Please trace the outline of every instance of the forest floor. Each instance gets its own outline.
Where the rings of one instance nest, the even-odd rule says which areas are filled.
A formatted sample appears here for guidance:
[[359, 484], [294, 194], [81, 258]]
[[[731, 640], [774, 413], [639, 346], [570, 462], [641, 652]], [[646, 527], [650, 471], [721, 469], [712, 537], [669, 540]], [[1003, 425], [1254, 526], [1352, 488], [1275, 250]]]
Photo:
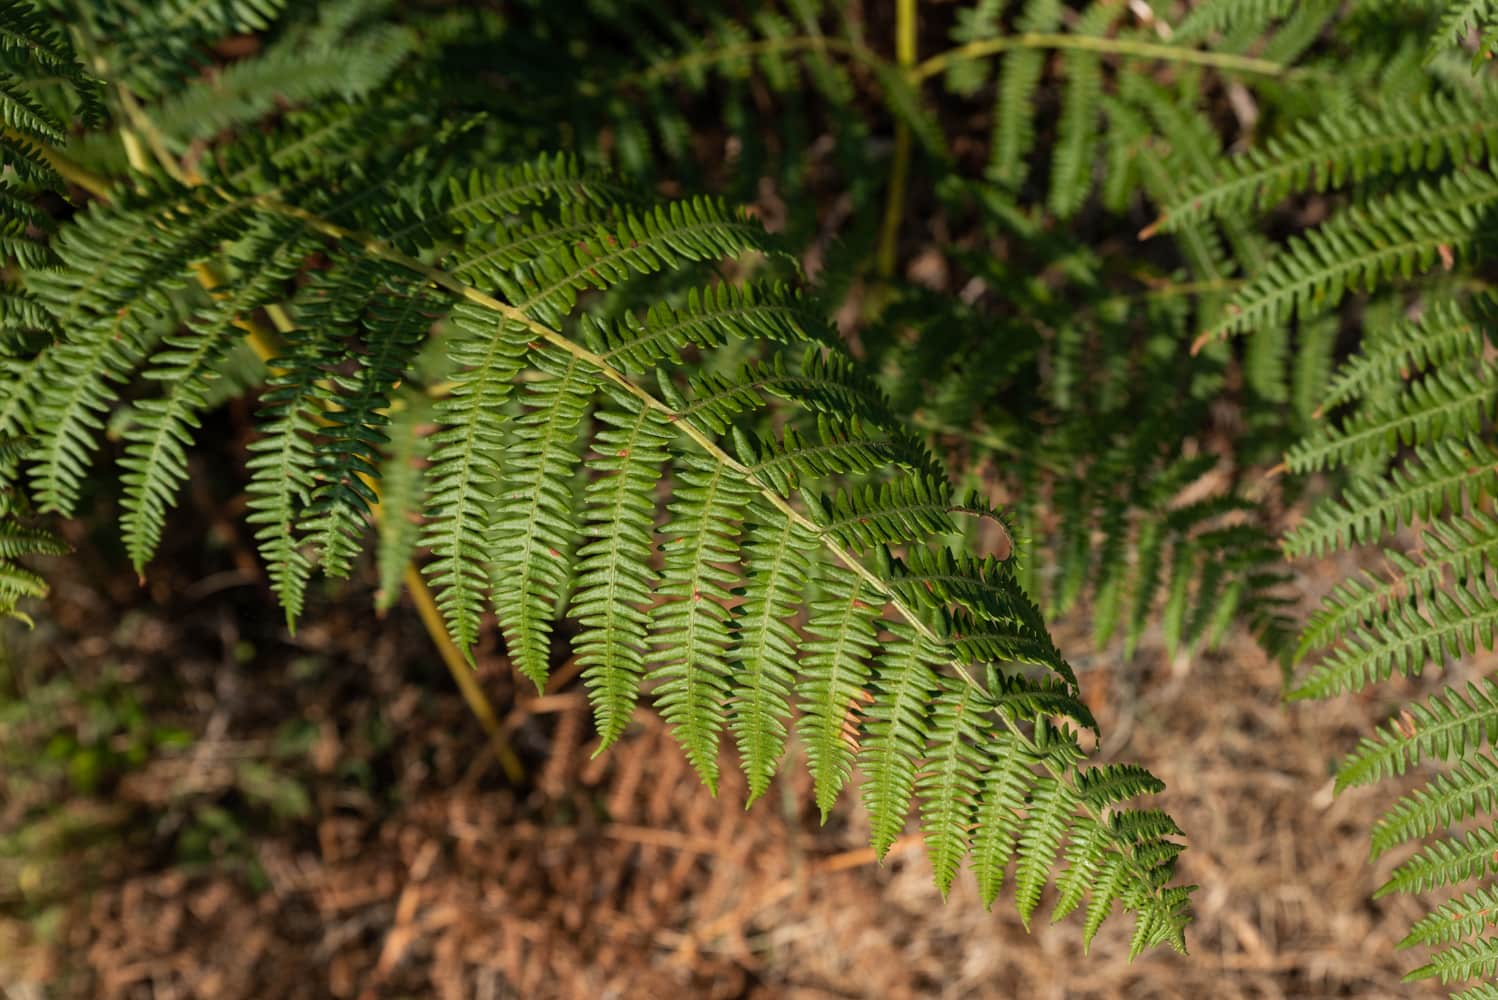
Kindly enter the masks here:
[[[642, 710], [628, 739], [598, 758], [579, 680], [564, 666], [544, 697], [522, 689], [493, 649], [480, 656], [480, 678], [527, 770], [518, 787], [506, 778], [409, 608], [379, 620], [364, 613], [372, 595], [355, 585], [319, 596], [294, 637], [287, 633], [235, 529], [218, 520], [200, 551], [182, 540], [145, 587], [86, 553], [59, 566], [55, 592], [33, 632], [7, 627], [0, 673], [0, 996], [7, 999], [230, 998], [771, 997], [1370, 997], [1438, 995], [1399, 982], [1419, 958], [1392, 948], [1416, 913], [1410, 901], [1369, 899], [1399, 856], [1367, 864], [1368, 830], [1390, 787], [1332, 795], [1333, 764], [1389, 707], [1356, 698], [1303, 708], [1281, 704], [1279, 671], [1243, 636], [1220, 652], [1170, 662], [1150, 643], [1128, 664], [1115, 651], [1073, 657], [1106, 735], [1101, 755], [1143, 762], [1169, 784], [1162, 803], [1191, 836], [1180, 874], [1198, 885], [1188, 958], [1164, 951], [1127, 962], [1128, 923], [1110, 920], [1084, 961], [1077, 917], [1026, 934], [1007, 899], [985, 913], [966, 875], [943, 906], [915, 837], [906, 837], [881, 867], [866, 848], [866, 819], [852, 794], [820, 828], [803, 767], [794, 767], [749, 811], [734, 767], [716, 799], [703, 790], [655, 716]], [[1086, 650], [1081, 620], [1058, 624], [1062, 649]]]

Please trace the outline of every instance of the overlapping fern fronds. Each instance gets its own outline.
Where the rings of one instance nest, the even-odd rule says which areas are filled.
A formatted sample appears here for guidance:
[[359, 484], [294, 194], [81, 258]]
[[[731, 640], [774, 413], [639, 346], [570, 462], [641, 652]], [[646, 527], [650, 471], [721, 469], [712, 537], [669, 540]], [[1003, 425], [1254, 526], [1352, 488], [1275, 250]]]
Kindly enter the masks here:
[[[1493, 301], [1480, 283], [1461, 280], [1489, 260], [1495, 194], [1491, 80], [1484, 78], [1467, 89], [1386, 98], [1358, 116], [1327, 115], [1195, 179], [1156, 225], [1165, 229], [1267, 208], [1298, 192], [1367, 184], [1375, 191], [1295, 238], [1237, 293], [1220, 320], [1203, 331], [1198, 347], [1226, 334], [1273, 329], [1292, 318], [1318, 323], [1354, 291], [1382, 296], [1365, 307], [1361, 339], [1317, 395], [1317, 425], [1285, 454], [1284, 468], [1293, 474], [1332, 473], [1339, 488], [1288, 531], [1282, 545], [1290, 556], [1320, 555], [1359, 545], [1385, 545], [1380, 569], [1342, 582], [1326, 598], [1301, 633], [1290, 699], [1326, 698], [1434, 667], [1452, 671], [1493, 647], [1498, 633], [1498, 522], [1492, 514], [1498, 467], [1493, 430], [1498, 413], [1498, 374], [1492, 359]], [[1419, 840], [1425, 846], [1395, 871], [1379, 894], [1461, 886], [1466, 893], [1418, 923], [1403, 944], [1434, 948], [1428, 961], [1408, 975], [1451, 982], [1491, 976], [1495, 969], [1485, 907], [1491, 896], [1495, 766], [1485, 750], [1498, 730], [1490, 677], [1452, 687], [1406, 710], [1358, 747], [1339, 769], [1338, 788], [1370, 783], [1439, 761], [1453, 764], [1398, 801], [1373, 830], [1373, 855]]]
[[[998, 517], [953, 487], [936, 460], [841, 346], [818, 307], [774, 279], [782, 244], [747, 214], [711, 197], [654, 201], [566, 156], [495, 166], [506, 131], [472, 119], [437, 122], [395, 82], [369, 83], [366, 102], [279, 115], [248, 135], [222, 135], [190, 163], [151, 115], [194, 89], [201, 43], [225, 31], [258, 30], [281, 15], [275, 2], [164, 6], [159, 50], [133, 28], [99, 38], [119, 12], [109, 3], [78, 30], [127, 73], [110, 79], [124, 116], [113, 124], [134, 170], [115, 185], [89, 178], [94, 197], [49, 242], [56, 267], [17, 269], [42, 337], [4, 344], [5, 405], [5, 428], [31, 434], [7, 487], [53, 515], [73, 516], [87, 483], [100, 481], [105, 425], [125, 427], [119, 479], [122, 534], [132, 563], [145, 573], [187, 474], [186, 455], [236, 348], [250, 340], [267, 358], [247, 468], [248, 522], [289, 622], [303, 613], [313, 574], [348, 575], [367, 547], [376, 506], [382, 515], [375, 544], [387, 605], [408, 560], [419, 564], [454, 643], [472, 657], [492, 613], [516, 668], [544, 686], [564, 634], [576, 650], [605, 744], [621, 736], [641, 696], [651, 697], [710, 788], [730, 738], [757, 797], [780, 768], [791, 734], [803, 745], [824, 813], [858, 771], [881, 855], [916, 810], [943, 893], [969, 855], [988, 903], [1013, 871], [1017, 909], [1028, 922], [1052, 880], [1060, 887], [1056, 916], [1083, 908], [1086, 940], [1118, 904], [1137, 918], [1131, 949], [1182, 944], [1189, 888], [1172, 884], [1180, 832], [1164, 814], [1130, 804], [1161, 785], [1137, 767], [1088, 767], [1078, 739], [1095, 725], [1071, 671], [1017, 580], [1013, 560], [963, 549], [957, 519]], [[260, 106], [226, 92], [220, 120], [240, 120]], [[409, 57], [441, 67], [441, 43]]]

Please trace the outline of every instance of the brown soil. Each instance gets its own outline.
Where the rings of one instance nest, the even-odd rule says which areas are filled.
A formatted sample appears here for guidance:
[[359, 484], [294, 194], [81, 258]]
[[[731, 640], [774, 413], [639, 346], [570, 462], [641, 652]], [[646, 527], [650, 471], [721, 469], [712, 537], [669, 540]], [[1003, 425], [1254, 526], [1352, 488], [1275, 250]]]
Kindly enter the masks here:
[[[793, 765], [768, 796], [746, 812], [733, 766], [716, 800], [702, 789], [656, 717], [642, 710], [628, 739], [598, 758], [579, 685], [566, 669], [543, 698], [518, 687], [499, 656], [482, 657], [480, 676], [529, 772], [520, 789], [509, 784], [409, 610], [380, 621], [358, 613], [370, 596], [356, 588], [320, 601], [292, 639], [252, 573], [229, 565], [136, 589], [111, 568], [72, 563], [36, 633], [6, 632], [13, 665], [31, 683], [60, 676], [83, 689], [111, 674], [138, 693], [150, 717], [191, 731], [190, 746], [157, 749], [92, 796], [71, 794], [63, 781], [0, 772], [0, 833], [50, 804], [76, 833], [44, 863], [1, 861], [0, 996], [11, 998], [194, 998], [803, 997], [1366, 997], [1439, 995], [1398, 981], [1419, 959], [1392, 949], [1416, 911], [1409, 901], [1368, 901], [1398, 857], [1367, 865], [1367, 828], [1392, 789], [1331, 795], [1333, 761], [1379, 718], [1383, 706], [1355, 699], [1302, 709], [1280, 705], [1278, 671], [1243, 637], [1221, 653], [1170, 663], [1153, 647], [1126, 664], [1114, 652], [1079, 658], [1085, 688], [1105, 728], [1104, 756], [1140, 760], [1170, 784], [1162, 803], [1191, 835], [1182, 876], [1199, 885], [1189, 958], [1158, 952], [1127, 962], [1127, 923], [1110, 921], [1084, 961], [1076, 919], [1024, 932], [1006, 899], [987, 914], [964, 879], [943, 906], [914, 837], [905, 838], [881, 868], [865, 847], [866, 822], [852, 794], [827, 826], [819, 828], [803, 768]], [[185, 836], [219, 809], [230, 818], [195, 861], [183, 860]], [[304, 805], [276, 815], [252, 789], [269, 771]], [[22, 740], [57, 719], [0, 720], [0, 738]], [[47, 920], [17, 916], [40, 900], [54, 903]], [[1086, 649], [1062, 623], [1063, 648]]]

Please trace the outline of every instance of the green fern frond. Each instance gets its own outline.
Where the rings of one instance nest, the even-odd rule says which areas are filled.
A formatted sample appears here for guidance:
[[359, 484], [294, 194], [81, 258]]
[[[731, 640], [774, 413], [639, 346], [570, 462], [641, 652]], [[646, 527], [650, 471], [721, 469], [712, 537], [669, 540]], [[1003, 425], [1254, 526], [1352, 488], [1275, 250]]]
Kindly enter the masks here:
[[[735, 655], [736, 697], [730, 724], [735, 735], [752, 802], [767, 790], [784, 750], [791, 697], [797, 682], [797, 649], [802, 640], [791, 623], [799, 596], [806, 586], [811, 565], [807, 553], [813, 550], [818, 540], [793, 520], [775, 516], [766, 511], [752, 511], [746, 547], [745, 571], [751, 585], [735, 619]], [[834, 663], [827, 672], [827, 696], [832, 697]], [[898, 731], [892, 737], [897, 739], [908, 734]], [[899, 766], [897, 762], [885, 761], [887, 767]], [[879, 836], [879, 823], [875, 821], [875, 837]], [[892, 843], [898, 829], [888, 837]], [[916, 665], [905, 668], [914, 673]]]
[[1498, 404], [1498, 379], [1491, 367], [1484, 365], [1475, 371], [1443, 367], [1408, 385], [1392, 406], [1362, 411], [1340, 428], [1326, 427], [1300, 441], [1286, 452], [1285, 465], [1290, 471], [1301, 474], [1363, 461], [1387, 459], [1402, 445], [1417, 445], [1446, 437], [1478, 432]]
[[302, 526], [325, 573], [332, 577], [348, 576], [372, 509], [380, 501], [372, 484], [378, 474], [381, 450], [387, 443], [388, 410], [393, 393], [443, 305], [407, 286], [370, 288], [364, 307], [362, 354], [358, 355], [358, 371], [353, 377], [333, 373], [318, 443], [319, 461], [315, 475], [317, 482], [309, 497]]
[[811, 639], [803, 647], [806, 654], [796, 687], [802, 714], [797, 723], [797, 731], [803, 743], [814, 781], [817, 802], [825, 821], [849, 776], [856, 747], [853, 739], [858, 717], [856, 706], [865, 699], [869, 673], [868, 658], [876, 642], [874, 623], [875, 609], [859, 584], [846, 594], [831, 586], [827, 599], [812, 604], [807, 629]]
[[[1002, 62], [996, 94], [987, 177], [1016, 190], [1024, 182], [1027, 171], [1026, 161], [1035, 141], [1033, 98], [1045, 66], [1045, 54], [1038, 50], [1022, 50], [1011, 54]], [[1029, 0], [1016, 21], [1016, 30], [1036, 33], [1053, 32], [1059, 24], [1063, 6], [1056, 0]], [[974, 34], [958, 40], [964, 42], [977, 41], [978, 37]]]
[[1479, 933], [1498, 922], [1498, 888], [1481, 887], [1439, 907], [1413, 925], [1410, 932], [1400, 943], [1400, 947], [1419, 945], [1439, 945], [1456, 942]]
[[1485, 938], [1476, 941], [1461, 943], [1436, 954], [1423, 966], [1406, 974], [1406, 982], [1426, 978], [1438, 978], [1442, 983], [1480, 977], [1491, 977], [1498, 969], [1498, 938]]
[[978, 804], [978, 826], [973, 841], [973, 866], [981, 899], [986, 907], [990, 907], [1001, 891], [1010, 864], [1016, 850], [1016, 835], [1026, 811], [1030, 791], [1036, 780], [1034, 769], [1036, 762], [1021, 744], [999, 732], [985, 746], [988, 757]]
[[985, 760], [979, 748], [985, 744], [977, 688], [963, 681], [943, 679], [932, 707], [927, 764], [915, 781], [920, 803], [921, 827], [938, 889], [946, 895], [964, 857], [968, 854], [971, 823], [979, 803], [981, 767]]
[[576, 440], [597, 373], [574, 356], [563, 356], [545, 349], [532, 352], [530, 360], [545, 377], [525, 384], [519, 401], [525, 412], [511, 424], [513, 438], [507, 450], [490, 542], [495, 610], [510, 656], [519, 670], [543, 691], [549, 671], [551, 621], [556, 617], [567, 586], [568, 569], [579, 533], [572, 498], [579, 458]]
[[1393, 469], [1385, 479], [1355, 481], [1348, 486], [1345, 500], [1325, 500], [1287, 534], [1283, 546], [1290, 557], [1317, 555], [1350, 545], [1375, 542], [1415, 518], [1428, 519], [1444, 509], [1458, 510], [1498, 490], [1498, 469], [1493, 452], [1481, 438], [1473, 435], [1465, 440], [1442, 439], [1417, 448], [1408, 464]]
[[1297, 6], [1296, 0], [1207, 0], [1193, 7], [1175, 30], [1174, 37], [1181, 42], [1195, 41], [1213, 33], [1247, 28], [1260, 29], [1277, 19], [1285, 17]]
[[448, 353], [454, 367], [451, 394], [440, 402], [435, 413], [440, 429], [433, 437], [428, 504], [429, 520], [421, 542], [435, 557], [422, 568], [435, 587], [435, 600], [458, 647], [468, 654], [478, 637], [480, 616], [488, 595], [492, 512], [497, 502], [500, 477], [498, 455], [504, 444], [504, 405], [523, 363], [530, 332], [525, 326], [461, 303], [452, 313]]
[[[578, 658], [595, 711], [602, 750], [614, 742], [628, 727], [645, 670], [648, 616], [639, 609], [649, 606], [659, 578], [651, 565], [655, 506], [648, 501], [666, 464], [668, 431], [656, 413], [631, 399], [620, 398], [614, 406], [596, 410], [595, 417], [604, 427], [595, 438], [595, 456], [588, 461], [589, 468], [600, 475], [587, 486], [583, 502], [587, 540], [578, 550], [577, 580], [571, 611], [583, 629], [577, 643]], [[763, 691], [789, 651], [772, 642], [784, 642], [777, 586], [764, 591], [761, 623], [767, 634], [756, 647], [765, 661], [765, 679], [757, 685]], [[756, 574], [758, 549], [750, 542], [750, 573]], [[767, 719], [752, 731], [761, 735], [774, 729]], [[788, 688], [769, 689], [785, 699]]]
[[1349, 691], [1357, 691], [1375, 681], [1386, 680], [1395, 672], [1405, 675], [1418, 675], [1426, 662], [1443, 663], [1448, 656], [1456, 660], [1482, 649], [1493, 649], [1494, 631], [1498, 626], [1498, 593], [1476, 583], [1433, 592], [1425, 605], [1423, 614], [1405, 605], [1393, 609], [1385, 619], [1365, 627], [1354, 628], [1337, 649], [1315, 666], [1288, 695], [1289, 699], [1323, 698]]
[[262, 395], [259, 422], [260, 438], [249, 445], [251, 456], [245, 465], [252, 472], [246, 522], [259, 528], [254, 532], [274, 590], [286, 611], [288, 626], [293, 626], [303, 607], [306, 587], [314, 568], [298, 530], [317, 484], [318, 455], [315, 442], [325, 400], [322, 382], [336, 362], [331, 343], [306, 330], [287, 334], [286, 353], [275, 358], [273, 372]]
[[1036, 786], [1031, 795], [1024, 824], [1018, 840], [1015, 867], [1015, 900], [1022, 920], [1028, 929], [1030, 917], [1039, 903], [1042, 891], [1049, 880], [1056, 856], [1067, 834], [1067, 820], [1075, 805], [1073, 789], [1060, 782], [1042, 779]]
[[[1102, 95], [1102, 60], [1094, 53], [1076, 49], [1065, 52], [1062, 58], [1065, 80], [1057, 129], [1058, 134], [1050, 171], [1050, 184], [1047, 205], [1058, 218], [1068, 218], [1076, 212], [1091, 189], [1098, 132], [1098, 112]], [[1111, 4], [1099, 3], [1091, 6], [1083, 16], [1076, 31], [1084, 35], [1104, 35], [1119, 13]]]
[[1498, 173], [1473, 169], [1451, 174], [1433, 184], [1425, 182], [1341, 213], [1296, 240], [1233, 298], [1224, 317], [1201, 334], [1203, 341], [1285, 321], [1296, 315], [1308, 316], [1337, 305], [1349, 291], [1372, 289], [1394, 278], [1408, 278], [1435, 265], [1462, 260], [1485, 238], [1485, 220], [1498, 199]]
[[1363, 397], [1379, 385], [1410, 376], [1413, 372], [1479, 356], [1486, 338], [1478, 319], [1492, 308], [1483, 300], [1479, 309], [1470, 308], [1457, 301], [1439, 302], [1418, 320], [1399, 322], [1383, 329], [1378, 336], [1340, 367], [1326, 389], [1319, 407], [1329, 409]]
[[659, 594], [668, 599], [653, 608], [650, 623], [649, 681], [658, 683], [656, 701], [690, 761], [709, 788], [715, 790], [718, 774], [717, 743], [726, 718], [725, 704], [729, 690], [730, 607], [736, 582], [735, 575], [722, 567], [737, 565], [738, 528], [752, 494], [735, 480], [722, 461], [695, 460], [683, 465], [670, 509], [672, 517], [662, 529], [664, 564]]
[[1432, 697], [1429, 703], [1410, 705], [1402, 725], [1388, 722], [1375, 737], [1364, 738], [1339, 768], [1336, 780], [1338, 789], [1370, 783], [1400, 774], [1424, 759], [1446, 760], [1466, 755], [1484, 745], [1498, 745], [1498, 682], [1486, 680], [1468, 683], [1464, 693], [1451, 687]]
[[126, 451], [121, 460], [123, 491], [121, 521], [122, 536], [134, 569], [140, 574], [156, 548], [176, 491], [187, 475], [186, 450], [207, 404], [210, 388], [221, 376], [221, 365], [243, 333], [236, 324], [259, 308], [280, 299], [283, 284], [295, 271], [308, 248], [296, 246], [305, 229], [293, 220], [281, 220], [247, 240], [241, 255], [249, 270], [232, 288], [218, 290], [220, 301], [192, 316], [183, 332], [165, 338], [166, 349], [153, 356], [144, 377], [164, 384], [164, 396], [135, 403], [134, 419], [125, 434]]
[[47, 583], [40, 574], [20, 564], [17, 560], [34, 556], [61, 555], [68, 551], [67, 546], [51, 532], [26, 523], [32, 511], [27, 495], [16, 484], [17, 468], [28, 448], [21, 438], [0, 436], [0, 619], [11, 618], [30, 624], [30, 618], [17, 608], [18, 600], [44, 597], [48, 591]]
[[[929, 736], [931, 698], [940, 685], [935, 668], [940, 658], [916, 631], [895, 625], [893, 646], [887, 648], [877, 664], [873, 697], [865, 713], [865, 733], [859, 744], [859, 765], [867, 776], [862, 790], [863, 800], [870, 813], [871, 841], [878, 856], [883, 857], [903, 829], [917, 784], [917, 773]], [[980, 831], [986, 834], [989, 830], [980, 824]], [[989, 781], [996, 772], [989, 771]]]
[[1436, 32], [1431, 39], [1426, 58], [1431, 61], [1444, 49], [1454, 44], [1463, 46], [1471, 33], [1477, 32], [1479, 43], [1473, 57], [1474, 68], [1491, 55], [1498, 44], [1498, 5], [1489, 0], [1447, 0], [1440, 17]]
[[1480, 813], [1492, 812], [1498, 800], [1498, 764], [1483, 753], [1467, 755], [1451, 772], [1437, 776], [1427, 785], [1405, 796], [1378, 821], [1372, 833], [1372, 853], [1375, 857], [1392, 847], [1412, 839], [1430, 834]]
[[1427, 604], [1450, 576], [1460, 581], [1480, 576], [1487, 567], [1498, 566], [1498, 519], [1482, 511], [1474, 511], [1464, 517], [1435, 519], [1422, 537], [1422, 548], [1413, 558], [1389, 549], [1383, 554], [1392, 567], [1386, 582], [1367, 573], [1338, 583], [1307, 622], [1301, 634], [1296, 658], [1303, 658], [1310, 650], [1332, 643], [1360, 623], [1379, 620], [1399, 604]]
[[1231, 159], [1217, 175], [1194, 175], [1148, 231], [1175, 232], [1206, 219], [1226, 219], [1272, 208], [1294, 192], [1334, 190], [1373, 177], [1434, 170], [1448, 164], [1459, 166], [1485, 162], [1498, 153], [1498, 126], [1493, 125], [1498, 92], [1486, 86], [1475, 95], [1430, 95], [1411, 102], [1399, 102], [1338, 112], [1298, 123], [1295, 130]]
[[1498, 831], [1491, 829], [1475, 829], [1465, 834], [1431, 843], [1395, 870], [1387, 881], [1374, 892], [1374, 899], [1381, 898], [1393, 892], [1416, 893], [1483, 877], [1498, 869]]
[[[915, 799], [943, 893], [973, 846], [988, 902], [1013, 863], [1020, 911], [1029, 921], [1064, 849], [1067, 907], [1080, 908], [1091, 880], [1085, 936], [1118, 904], [1139, 915], [1133, 944], [1182, 943], [1186, 890], [1169, 886], [1179, 831], [1148, 810], [1120, 811], [1123, 798], [1155, 787], [1131, 770], [1083, 776], [1077, 730], [1097, 726], [1012, 561], [952, 548], [973, 525], [1013, 530], [988, 504], [954, 492], [942, 466], [828, 327], [824, 307], [774, 283], [796, 263], [756, 220], [718, 200], [661, 201], [562, 159], [495, 168], [490, 161], [554, 124], [445, 120], [474, 95], [442, 85], [422, 11], [402, 11], [414, 77], [351, 80], [367, 103], [336, 108], [315, 65], [287, 96], [315, 105], [269, 116], [262, 129], [185, 146], [221, 124], [261, 115], [278, 43], [379, 21], [355, 3], [307, 12], [270, 0], [215, 5], [200, 16], [183, 0], [124, 24], [114, 7], [80, 28], [127, 110], [124, 141], [98, 133], [78, 149], [120, 184], [61, 223], [51, 272], [18, 259], [0, 385], [42, 379], [3, 420], [39, 432], [26, 457], [31, 494], [61, 510], [79, 497], [101, 428], [142, 361], [162, 391], [123, 412], [131, 558], [148, 558], [184, 469], [186, 448], [229, 359], [268, 339], [249, 318], [263, 311], [277, 329], [249, 451], [248, 520], [290, 624], [302, 613], [313, 572], [346, 573], [369, 543], [366, 522], [381, 513], [375, 545], [385, 606], [410, 561], [421, 563], [453, 642], [472, 657], [492, 606], [511, 662], [540, 686], [569, 635], [606, 744], [622, 735], [646, 689], [695, 769], [714, 787], [725, 727], [739, 746], [752, 800], [768, 789], [792, 728], [806, 751], [823, 813], [859, 770], [879, 852], [890, 848]], [[785, 94], [833, 63], [810, 14], [802, 23], [757, 18], [746, 60]], [[1094, 116], [1106, 57], [1077, 46], [1076, 86], [1057, 210], [1074, 211], [1090, 193]], [[270, 25], [265, 56], [220, 71], [233, 90], [183, 133], [154, 126], [150, 115], [210, 98], [212, 78], [198, 82], [217, 32]], [[884, 79], [885, 108], [944, 160], [946, 145], [914, 82]], [[1116, 10], [1087, 14], [1087, 30], [1111, 30]], [[223, 275], [208, 303], [189, 283]], [[1123, 476], [1133, 452], [1123, 447], [1108, 467]], [[425, 104], [407, 91], [431, 84], [439, 97]], [[722, 51], [699, 67], [738, 64]], [[693, 76], [683, 63], [658, 80]], [[633, 141], [621, 124], [618, 156]]]

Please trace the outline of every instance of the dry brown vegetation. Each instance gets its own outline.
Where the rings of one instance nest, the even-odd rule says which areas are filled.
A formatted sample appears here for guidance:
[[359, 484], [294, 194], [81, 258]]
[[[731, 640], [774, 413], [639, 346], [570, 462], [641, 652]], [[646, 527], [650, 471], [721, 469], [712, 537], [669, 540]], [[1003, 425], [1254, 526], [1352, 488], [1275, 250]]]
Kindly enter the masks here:
[[[1278, 670], [1244, 637], [1217, 654], [1169, 663], [1152, 648], [1127, 664], [1110, 652], [1080, 659], [1084, 686], [1105, 729], [1104, 755], [1141, 761], [1170, 784], [1163, 803], [1191, 835], [1183, 877], [1200, 884], [1189, 958], [1161, 952], [1127, 963], [1127, 924], [1111, 921], [1084, 962], [1074, 920], [1026, 934], [1005, 902], [985, 914], [966, 881], [941, 906], [914, 835], [881, 867], [873, 862], [853, 795], [826, 828], [818, 828], [804, 767], [789, 768], [772, 794], [745, 812], [735, 770], [715, 800], [704, 792], [656, 717], [642, 711], [631, 737], [597, 759], [582, 691], [567, 669], [543, 698], [518, 688], [500, 656], [484, 656], [480, 675], [528, 769], [521, 787], [510, 785], [408, 612], [376, 625], [347, 615], [364, 594], [318, 609], [293, 641], [279, 634], [277, 614], [251, 576], [225, 565], [216, 576], [156, 579], [148, 592], [82, 562], [67, 570], [37, 633], [7, 632], [11, 661], [22, 678], [65, 677], [83, 689], [111, 670], [140, 690], [148, 714], [191, 731], [190, 746], [161, 750], [92, 797], [71, 796], [65, 783], [0, 774], [3, 829], [48, 803], [72, 826], [71, 844], [22, 874], [10, 859], [0, 883], [0, 989], [10, 998], [115, 998], [656, 997], [1361, 997], [1435, 995], [1398, 984], [1409, 959], [1391, 948], [1415, 913], [1408, 901], [1369, 902], [1369, 894], [1398, 858], [1366, 864], [1367, 827], [1390, 789], [1330, 794], [1335, 756], [1381, 717], [1382, 706], [1354, 699], [1300, 709], [1280, 704]], [[305, 792], [306, 814], [275, 818], [246, 791], [246, 765], [258, 764]], [[225, 808], [239, 828], [209, 841], [209, 859], [182, 860], [181, 831], [209, 806]], [[15, 886], [58, 903], [51, 922], [22, 921]], [[59, 720], [39, 717], [2, 733], [16, 744]], [[302, 718], [311, 729], [299, 749], [287, 751], [287, 728]], [[1063, 621], [1058, 636], [1070, 649], [1086, 648]]]

